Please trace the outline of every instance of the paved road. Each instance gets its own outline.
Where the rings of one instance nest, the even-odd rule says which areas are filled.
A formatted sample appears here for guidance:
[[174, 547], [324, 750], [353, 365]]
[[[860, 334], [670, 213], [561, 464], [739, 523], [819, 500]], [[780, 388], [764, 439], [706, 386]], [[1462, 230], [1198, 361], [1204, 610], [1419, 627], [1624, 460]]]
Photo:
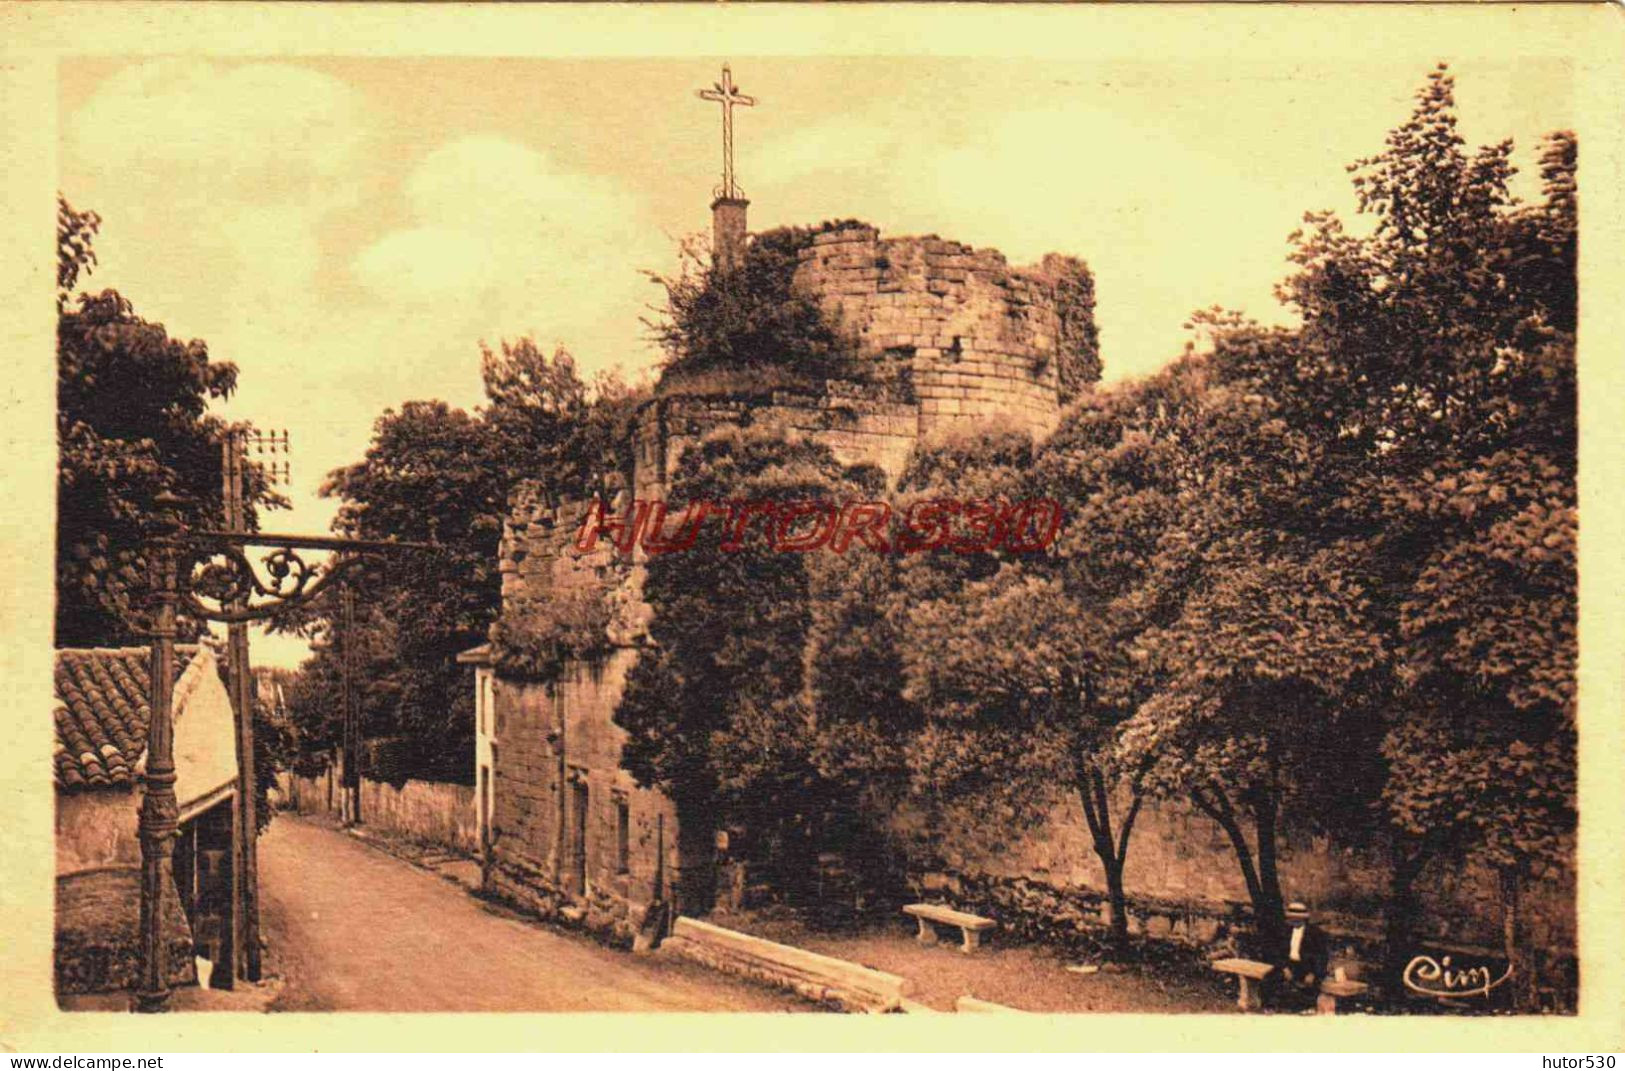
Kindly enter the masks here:
[[268, 964], [286, 983], [272, 1010], [459, 1011], [781, 1011], [808, 1009], [793, 998], [717, 975], [691, 964], [612, 951], [581, 937], [559, 933], [489, 910], [458, 886], [335, 831], [283, 814], [268, 829], [259, 844], [263, 933], [270, 946]]

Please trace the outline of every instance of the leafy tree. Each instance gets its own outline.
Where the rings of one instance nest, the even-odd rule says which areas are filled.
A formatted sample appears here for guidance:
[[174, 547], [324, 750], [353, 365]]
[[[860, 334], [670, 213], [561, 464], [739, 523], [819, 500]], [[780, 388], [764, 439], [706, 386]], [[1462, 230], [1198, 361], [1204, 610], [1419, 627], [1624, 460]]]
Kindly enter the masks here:
[[259, 700], [255, 704], [254, 740], [257, 789], [255, 804], [257, 828], [262, 831], [269, 826], [275, 815], [270, 796], [271, 791], [277, 787], [277, 774], [291, 766], [294, 753], [294, 742], [292, 728], [287, 721], [274, 715], [269, 705]]
[[[702, 538], [685, 552], [650, 557], [644, 592], [651, 607], [650, 644], [630, 673], [615, 719], [629, 734], [622, 761], [642, 785], [662, 785], [678, 805], [686, 851], [705, 859], [712, 829], [734, 827], [744, 829], [785, 890], [802, 890], [832, 807], [832, 789], [814, 762], [817, 725], [804, 703], [804, 653], [810, 626], [808, 555], [776, 552], [769, 544], [768, 519], [747, 523], [739, 550], [723, 550], [723, 540]], [[846, 471], [821, 444], [729, 429], [709, 436], [683, 454], [668, 496], [674, 510], [689, 502], [783, 503], [861, 498], [878, 490], [879, 474], [871, 470]], [[708, 875], [697, 869], [683, 894], [687, 903], [709, 904]]]
[[885, 894], [901, 887], [891, 835], [877, 817], [891, 814], [911, 797], [911, 743], [921, 726], [921, 712], [907, 697], [901, 650], [902, 624], [897, 609], [897, 558], [855, 545], [846, 554], [820, 553], [806, 555], [809, 615], [804, 648], [804, 690], [799, 700], [811, 724], [810, 762], [829, 789], [829, 806], [823, 817], [822, 841], [841, 852], [845, 864], [865, 889]]
[[[284, 765], [314, 764], [318, 769], [341, 746], [343, 735], [343, 680], [344, 636], [339, 592], [331, 588], [320, 597], [299, 630], [311, 640], [312, 653], [288, 679], [283, 692], [293, 753], [284, 760]], [[360, 728], [363, 735], [393, 735], [399, 732], [396, 714], [400, 685], [396, 672], [392, 624], [373, 599], [355, 599], [355, 627], [351, 636], [353, 676]]]
[[648, 325], [654, 338], [666, 351], [668, 372], [693, 373], [710, 371], [776, 368], [814, 379], [859, 372], [849, 361], [850, 348], [813, 299], [795, 291], [791, 284], [800, 250], [810, 245], [815, 234], [857, 222], [843, 221], [814, 228], [782, 227], [753, 236], [739, 268], [729, 272], [710, 263], [692, 243], [684, 247], [683, 267], [677, 276], [650, 275], [665, 290], [665, 305]]
[[1392, 834], [1395, 865], [1389, 941], [1392, 952], [1408, 948], [1414, 882], [1429, 860], [1477, 860], [1502, 870], [1511, 956], [1518, 958], [1516, 892], [1520, 877], [1566, 860], [1573, 821], [1574, 509], [1575, 419], [1573, 357], [1576, 146], [1572, 134], [1553, 135], [1543, 153], [1544, 203], [1520, 207], [1509, 194], [1510, 142], [1468, 152], [1457, 132], [1452, 79], [1442, 67], [1429, 76], [1410, 119], [1390, 135], [1385, 151], [1352, 166], [1361, 210], [1376, 218], [1369, 235], [1352, 235], [1333, 214], [1311, 214], [1296, 241], [1296, 271], [1280, 294], [1303, 318], [1302, 330], [1263, 346], [1256, 330], [1231, 326], [1212, 358], [1218, 380], [1266, 401], [1267, 413], [1295, 436], [1293, 477], [1265, 480], [1262, 502], [1312, 562], [1331, 552], [1349, 566], [1342, 590], [1362, 593], [1358, 615], [1388, 653], [1391, 671], [1379, 689], [1389, 776], [1380, 800]]
[[57, 237], [58, 241], [58, 312], [65, 311], [70, 297], [81, 273], [90, 274], [97, 262], [92, 243], [101, 226], [101, 217], [93, 211], [77, 211], [58, 193]]
[[[472, 740], [472, 696], [454, 656], [483, 641], [501, 597], [497, 553], [507, 489], [503, 476], [507, 460], [500, 451], [500, 442], [478, 418], [439, 402], [411, 402], [380, 417], [364, 460], [331, 474], [321, 493], [343, 499], [334, 529], [350, 537], [436, 543], [437, 552], [394, 554], [377, 581], [363, 587], [357, 600], [374, 639], [388, 639], [391, 654], [387, 682], [396, 700], [386, 725], [368, 728], [415, 739], [425, 755], [456, 750]], [[327, 606], [327, 620], [335, 619], [334, 606]], [[387, 637], [379, 626], [389, 621]]]
[[1059, 723], [1067, 760], [1063, 770], [1075, 787], [1105, 877], [1113, 934], [1120, 942], [1128, 933], [1123, 871], [1136, 817], [1150, 786], [1146, 756], [1123, 757], [1116, 749], [1121, 728], [1164, 682], [1160, 666], [1145, 656], [1144, 637], [1178, 613], [1191, 557], [1181, 522], [1181, 485], [1187, 473], [1183, 441], [1185, 415], [1204, 385], [1198, 369], [1177, 367], [1152, 379], [1090, 397], [1071, 414], [1039, 453], [1027, 494], [1058, 496], [1066, 522], [1049, 556], [1026, 564], [1028, 571], [1049, 577], [1064, 612], [1030, 615], [1040, 643], [1060, 650], [1041, 659], [1053, 676], [1046, 689], [1064, 702]]
[[503, 340], [497, 352], [482, 344], [482, 377], [488, 403], [479, 418], [504, 446], [503, 481], [510, 487], [521, 479], [541, 480], [554, 498], [581, 496], [608, 467], [613, 467], [617, 418], [623, 422], [633, 393], [613, 374], [602, 375], [590, 385], [581, 379], [571, 355], [560, 346], [549, 358], [528, 335], [512, 343]]
[[[927, 817], [925, 852], [935, 861], [942, 855], [940, 809], [980, 790], [997, 793], [997, 807], [1021, 798], [1017, 771], [1007, 767], [994, 776], [993, 755], [976, 755], [1000, 731], [992, 715], [955, 720], [941, 691], [961, 682], [950, 668], [932, 663], [933, 655], [969, 634], [975, 622], [954, 599], [966, 583], [992, 576], [1000, 561], [993, 554], [890, 553], [854, 545], [847, 553], [810, 555], [810, 624], [805, 656], [807, 679], [805, 701], [816, 726], [815, 757], [822, 775], [843, 787], [837, 819], [847, 824], [846, 843], [860, 845], [887, 837], [883, 821], [899, 804], [923, 804]], [[1009, 499], [1017, 470], [1031, 462], [1032, 442], [1026, 433], [997, 431], [916, 450], [889, 505], [898, 519], [915, 503], [953, 495]], [[889, 884], [893, 876], [879, 862], [885, 853], [879, 847], [848, 853], [868, 860], [870, 884]], [[885, 539], [896, 549], [904, 535], [900, 520], [894, 520]], [[1005, 727], [998, 740], [1008, 741], [1012, 727]]]
[[[582, 381], [568, 352], [545, 354], [529, 338], [482, 349], [482, 371], [489, 405], [472, 415], [439, 401], [412, 401], [379, 417], [365, 459], [331, 474], [322, 493], [343, 500], [334, 528], [353, 537], [434, 543], [436, 552], [395, 555], [357, 597], [357, 680], [364, 693], [363, 733], [412, 740], [425, 772], [467, 777], [472, 733], [472, 699], [465, 669], [454, 662], [457, 653], [485, 641], [501, 610], [499, 548], [509, 491], [518, 478], [541, 479], [555, 498], [582, 498], [618, 463], [614, 448], [637, 397], [614, 377], [601, 377], [590, 387]], [[337, 709], [319, 687], [299, 688], [293, 705], [309, 745], [336, 743]], [[341, 637], [306, 666], [307, 676], [336, 687]], [[338, 602], [332, 598], [290, 625], [311, 634], [332, 628], [338, 617]], [[448, 767], [445, 755], [464, 757]]]
[[1226, 540], [1202, 556], [1199, 585], [1174, 623], [1145, 637], [1146, 648], [1163, 673], [1163, 684], [1124, 727], [1118, 749], [1122, 760], [1146, 762], [1151, 785], [1166, 795], [1184, 795], [1222, 828], [1237, 858], [1252, 903], [1258, 936], [1265, 949], [1277, 948], [1284, 931], [1284, 894], [1278, 870], [1278, 839], [1287, 814], [1295, 808], [1301, 821], [1328, 824], [1328, 806], [1374, 751], [1362, 713], [1361, 685], [1380, 663], [1382, 649], [1359, 616], [1361, 597], [1348, 589], [1350, 570], [1336, 551], [1293, 557], [1267, 547], [1275, 533]]
[[[220, 444], [226, 425], [208, 413], [209, 402], [228, 398], [236, 384], [236, 366], [210, 359], [204, 342], [172, 340], [163, 326], [138, 318], [129, 301], [113, 290], [70, 296], [82, 273], [90, 272], [95, 262], [91, 242], [101, 222], [95, 214], [78, 212], [58, 197], [59, 288], [57, 406], [58, 491], [55, 635], [58, 646], [85, 646], [139, 643], [145, 632], [140, 603], [148, 581], [142, 550], [156, 495], [167, 490], [181, 496], [181, 521], [195, 527], [219, 527], [222, 518]], [[257, 472], [250, 472], [247, 493], [251, 521], [256, 507], [281, 504]], [[196, 636], [202, 624], [183, 620], [183, 631]]]
[[[1280, 496], [1296, 480], [1299, 440], [1269, 410], [1266, 398], [1219, 389], [1206, 359], [1189, 358], [1141, 386], [1105, 395], [1057, 435], [1046, 479], [1068, 489], [1069, 534], [1057, 548], [1057, 565], [1088, 617], [1092, 701], [1114, 732], [1091, 737], [1092, 746], [1138, 790], [1189, 800], [1225, 830], [1248, 888], [1262, 940], [1273, 941], [1285, 926], [1275, 843], [1285, 804], [1310, 786], [1323, 793], [1330, 764], [1327, 742], [1352, 731], [1339, 717], [1357, 680], [1371, 669], [1374, 650], [1338, 574], [1343, 565], [1271, 518]], [[1224, 338], [1269, 346], [1282, 340], [1269, 332], [1244, 332], [1226, 321]], [[1090, 821], [1105, 863], [1111, 853], [1104, 808]]]

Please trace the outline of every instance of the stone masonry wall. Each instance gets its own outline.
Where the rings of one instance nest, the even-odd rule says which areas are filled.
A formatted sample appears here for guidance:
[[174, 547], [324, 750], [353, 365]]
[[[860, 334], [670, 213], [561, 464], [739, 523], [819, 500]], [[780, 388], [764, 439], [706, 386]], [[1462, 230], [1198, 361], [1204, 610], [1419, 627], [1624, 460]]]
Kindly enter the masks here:
[[919, 435], [917, 406], [889, 397], [885, 391], [862, 384], [833, 380], [823, 383], [817, 392], [780, 390], [749, 397], [658, 397], [640, 412], [636, 428], [636, 463], [634, 485], [637, 499], [660, 499], [686, 448], [698, 442], [708, 432], [721, 426], [768, 427], [812, 438], [828, 447], [843, 465], [874, 464], [896, 482]]
[[672, 805], [661, 793], [639, 787], [619, 765], [625, 733], [613, 723], [613, 712], [637, 653], [623, 647], [597, 663], [572, 662], [559, 679], [548, 683], [496, 682], [490, 890], [535, 912], [569, 918], [567, 903], [575, 902], [587, 927], [630, 942], [651, 902], [669, 899], [669, 885], [676, 880], [676, 823]]
[[[435, 844], [473, 855], [479, 850], [474, 787], [458, 784], [409, 780], [397, 786], [363, 777], [361, 784], [361, 815], [364, 826], [398, 834], [420, 842]], [[332, 768], [314, 777], [293, 774], [288, 777], [289, 805], [299, 813], [326, 813], [338, 816], [340, 795]]]
[[[1054, 915], [1036, 920], [1050, 925], [1074, 915], [1079, 926], [1097, 926], [1107, 887], [1077, 799], [1058, 796], [1044, 819], [1023, 829], [1012, 815], [992, 813], [975, 803], [947, 809], [941, 825], [954, 832], [943, 842], [944, 871], [917, 871], [913, 880], [923, 895], [979, 902], [1000, 914]], [[1124, 873], [1132, 931], [1205, 943], [1226, 937], [1250, 901], [1236, 860], [1224, 832], [1209, 817], [1176, 802], [1147, 800], [1134, 825]], [[1380, 936], [1389, 874], [1379, 858], [1288, 826], [1280, 836], [1279, 865], [1284, 895], [1310, 904], [1325, 925], [1357, 953], [1370, 951]], [[1492, 955], [1501, 943], [1498, 894], [1493, 874], [1471, 869], [1459, 873], [1437, 867], [1425, 872], [1417, 887], [1420, 897], [1419, 935], [1439, 947], [1457, 946]], [[1555, 962], [1574, 955], [1576, 937], [1572, 881], [1531, 882], [1524, 892], [1524, 923], [1529, 943]], [[921, 817], [906, 814], [894, 817], [894, 828], [905, 837], [919, 837]], [[1114, 805], [1114, 819], [1124, 812], [1123, 800]], [[1018, 932], [1024, 923], [1010, 919]]]
[[801, 254], [793, 285], [819, 299], [825, 310], [858, 342], [860, 359], [902, 361], [917, 399], [920, 432], [965, 417], [1005, 416], [1045, 433], [1058, 422], [1060, 401], [1057, 343], [1063, 333], [1053, 288], [1042, 269], [1011, 269], [1002, 253], [928, 236], [882, 239], [873, 227], [851, 226], [819, 234]]

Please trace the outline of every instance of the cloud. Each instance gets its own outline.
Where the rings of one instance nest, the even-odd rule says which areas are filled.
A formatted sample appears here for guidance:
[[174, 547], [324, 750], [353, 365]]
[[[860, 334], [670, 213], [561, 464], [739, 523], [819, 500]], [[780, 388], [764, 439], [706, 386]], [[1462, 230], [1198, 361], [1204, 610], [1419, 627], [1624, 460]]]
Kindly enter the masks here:
[[412, 224], [384, 235], [355, 256], [354, 276], [377, 301], [404, 301], [419, 306], [439, 304], [469, 311], [480, 336], [490, 341], [534, 332], [545, 345], [561, 343], [571, 348], [588, 371], [619, 363], [634, 368], [650, 359], [638, 320], [653, 291], [640, 269], [660, 266], [670, 255], [643, 202], [615, 179], [567, 171], [541, 150], [492, 135], [469, 135], [434, 149], [415, 166], [403, 183]]
[[276, 204], [295, 201], [318, 208], [353, 202], [359, 194], [355, 181], [370, 129], [359, 97], [343, 82], [316, 71], [280, 63], [225, 64], [193, 59], [156, 59], [127, 67], [105, 80], [75, 116], [70, 128], [70, 150], [146, 192], [161, 192], [166, 200], [230, 201], [251, 204]]
[[401, 301], [414, 304], [441, 302], [464, 302], [478, 299], [494, 283], [499, 267], [488, 244], [474, 233], [441, 226], [422, 226], [391, 232], [358, 254], [353, 268], [359, 280], [376, 299], [383, 302]]
[[[1279, 314], [1269, 288], [1286, 271], [1284, 239], [1306, 204], [1283, 194], [1270, 175], [1248, 171], [1165, 130], [1111, 110], [1073, 105], [1043, 105], [1005, 111], [993, 122], [973, 124], [960, 114], [893, 116], [883, 104], [872, 113], [802, 128], [762, 149], [756, 179], [766, 201], [785, 201], [807, 217], [857, 214], [892, 234], [929, 233], [1003, 251], [1015, 263], [1030, 263], [1049, 251], [1081, 255], [1096, 273], [1103, 352], [1108, 380], [1149, 372], [1178, 354], [1185, 338], [1181, 324], [1191, 310], [1213, 304], [1244, 305], [1261, 318]], [[808, 191], [850, 190], [840, 206], [808, 204]]]
[[229, 64], [196, 59], [157, 59], [131, 64], [101, 81], [65, 127], [63, 190], [76, 204], [99, 211], [105, 222], [96, 246], [102, 267], [87, 283], [123, 288], [142, 314], [164, 321], [177, 331], [228, 345], [246, 318], [275, 318], [284, 310], [293, 322], [309, 323], [318, 295], [322, 243], [331, 219], [350, 213], [362, 196], [375, 123], [361, 99], [346, 83], [317, 71], [280, 63]]

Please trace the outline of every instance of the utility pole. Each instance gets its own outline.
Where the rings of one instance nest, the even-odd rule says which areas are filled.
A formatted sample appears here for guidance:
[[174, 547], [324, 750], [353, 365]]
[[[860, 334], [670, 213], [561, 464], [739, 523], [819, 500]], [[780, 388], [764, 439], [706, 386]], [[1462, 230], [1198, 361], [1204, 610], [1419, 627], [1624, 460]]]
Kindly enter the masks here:
[[353, 589], [348, 583], [341, 586], [342, 641], [341, 662], [342, 696], [342, 776], [341, 819], [346, 826], [360, 824], [359, 720], [353, 659], [356, 642]]
[[[259, 981], [262, 974], [257, 873], [258, 791], [254, 729], [255, 700], [246, 621], [237, 621], [227, 624], [228, 688], [236, 715], [238, 764], [239, 768], [238, 803], [239, 848], [236, 863], [240, 893], [239, 910], [234, 912], [240, 975], [250, 981]], [[288, 432], [262, 432], [241, 428], [229, 429], [222, 444], [222, 469], [225, 531], [247, 533], [245, 474], [251, 445], [257, 454], [271, 454], [269, 461], [256, 462], [268, 483], [286, 482], [290, 475], [288, 459], [289, 441]], [[227, 604], [229, 609], [240, 612], [244, 605], [241, 597]], [[284, 455], [280, 463], [275, 459], [278, 453]]]

